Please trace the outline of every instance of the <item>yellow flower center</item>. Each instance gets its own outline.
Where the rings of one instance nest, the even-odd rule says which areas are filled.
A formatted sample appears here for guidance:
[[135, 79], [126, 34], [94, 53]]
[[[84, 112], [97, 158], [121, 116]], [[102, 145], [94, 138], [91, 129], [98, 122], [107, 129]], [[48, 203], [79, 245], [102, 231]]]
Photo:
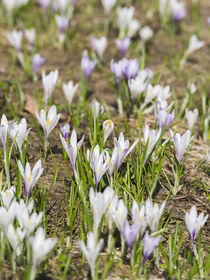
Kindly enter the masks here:
[[8, 194], [8, 191], [6, 191], [6, 198]]
[[111, 120], [108, 120], [107, 123], [108, 126], [111, 126]]
[[32, 172], [31, 172], [29, 177], [28, 178], [29, 183], [32, 175]]
[[48, 117], [47, 121], [47, 125], [48, 127], [51, 123], [51, 121]]

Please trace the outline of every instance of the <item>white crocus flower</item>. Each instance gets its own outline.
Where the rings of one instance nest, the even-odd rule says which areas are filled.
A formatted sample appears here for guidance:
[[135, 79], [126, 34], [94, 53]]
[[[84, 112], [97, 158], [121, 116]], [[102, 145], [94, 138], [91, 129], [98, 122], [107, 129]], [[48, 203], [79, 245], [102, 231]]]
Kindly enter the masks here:
[[146, 146], [147, 144], [146, 156], [145, 154], [144, 164], [145, 164], [151, 154], [157, 143], [160, 137], [161, 133], [161, 129], [157, 130], [150, 130], [148, 125], [147, 124], [144, 130], [144, 142]]
[[13, 224], [15, 218], [16, 212], [16, 205], [17, 203], [14, 199], [7, 210], [5, 207], [0, 207], [0, 225], [1, 225], [4, 232], [4, 234], [6, 234], [9, 224]]
[[107, 38], [103, 36], [104, 37], [98, 38], [93, 37], [92, 36], [91, 41], [92, 46], [97, 54], [100, 58], [102, 57], [107, 46]]
[[182, 136], [178, 133], [176, 133], [175, 137], [174, 135], [171, 129], [170, 131], [172, 139], [173, 142], [176, 150], [176, 156], [179, 163], [180, 165], [182, 160], [182, 159], [189, 145], [193, 138], [193, 135], [191, 138], [191, 135], [190, 130], [187, 130]]
[[206, 222], [208, 218], [208, 216], [207, 214], [204, 218], [204, 214], [202, 212], [198, 217], [197, 215], [197, 211], [196, 206], [192, 206], [189, 213], [188, 211], [185, 216], [185, 220], [187, 228], [190, 234], [191, 240], [194, 246], [194, 244], [195, 240], [201, 228], [202, 227], [203, 227]]
[[23, 141], [27, 141], [27, 138], [29, 133], [31, 129], [32, 128], [27, 129], [27, 123], [25, 118], [22, 118], [19, 124], [16, 122], [15, 122], [10, 126], [9, 131], [8, 129], [10, 135], [13, 140], [15, 139], [15, 142], [22, 156], [22, 151]]
[[24, 59], [24, 57], [22, 51], [22, 43], [23, 33], [22, 31], [12, 30], [11, 32], [6, 34], [7, 38], [10, 43], [16, 50], [18, 57], [19, 61], [21, 64], [23, 66], [25, 62]]
[[147, 199], [146, 204], [145, 211], [146, 209], [146, 215], [147, 223], [151, 230], [154, 232], [157, 230], [158, 224], [164, 210], [166, 204], [166, 200], [165, 202], [164, 200], [160, 206], [160, 208], [157, 203], [154, 204], [154, 206], [150, 200], [151, 199]]
[[192, 131], [193, 127], [196, 122], [198, 115], [198, 111], [197, 107], [196, 109], [193, 110], [195, 111], [189, 111], [186, 107], [185, 114], [188, 124], [189, 130]]
[[112, 217], [112, 218], [120, 232], [122, 232], [124, 227], [125, 222], [127, 218], [127, 209], [122, 199], [120, 200], [119, 201], [116, 209], [117, 210], [113, 212]]
[[196, 35], [195, 34], [191, 36], [188, 47], [184, 54], [182, 60], [181, 58], [180, 65], [182, 66], [184, 65], [189, 55], [190, 55], [197, 50], [198, 50], [204, 46], [206, 44], [202, 41], [199, 41]]
[[6, 235], [7, 235], [8, 240], [12, 248], [15, 253], [15, 255], [19, 256], [20, 255], [22, 250], [21, 245], [22, 242], [25, 236], [25, 232], [23, 229], [23, 231], [19, 228], [15, 229], [13, 225], [14, 224], [9, 224]]
[[77, 90], [79, 85], [77, 84], [75, 84], [74, 86], [73, 81], [69, 81], [67, 84], [63, 83], [62, 86], [63, 92], [67, 101], [70, 103], [68, 104], [71, 104]]
[[135, 10], [135, 9], [133, 6], [129, 8], [126, 7], [122, 8], [119, 7], [117, 10], [117, 23], [120, 30], [120, 37], [125, 37], [126, 30], [127, 30], [130, 23], [132, 21]]
[[123, 133], [120, 133], [120, 135], [117, 141], [117, 138], [114, 138], [114, 143], [115, 147], [117, 150], [117, 162], [116, 169], [118, 170], [126, 156], [132, 151], [137, 144], [139, 140], [138, 138], [129, 148], [129, 140], [124, 141], [124, 137]]
[[53, 105], [49, 110], [46, 117], [46, 111], [42, 109], [40, 112], [40, 116], [37, 112], [36, 115], [36, 116], [38, 120], [44, 131], [45, 137], [45, 141], [47, 141], [47, 139], [52, 130], [54, 129], [58, 122], [61, 114], [57, 114], [57, 109], [55, 105]]
[[35, 44], [36, 36], [36, 30], [33, 28], [29, 29], [26, 29], [24, 32], [24, 34], [30, 46], [30, 50], [33, 50]]
[[95, 235], [91, 232], [89, 232], [87, 236], [87, 245], [82, 241], [80, 241], [80, 246], [81, 250], [85, 256], [87, 260], [90, 267], [92, 279], [95, 279], [95, 265], [97, 257], [103, 246], [103, 239], [100, 239], [98, 243], [97, 242], [96, 238], [95, 240]]
[[32, 171], [29, 162], [26, 163], [25, 170], [24, 169], [22, 165], [20, 159], [18, 162], [18, 166], [21, 174], [24, 180], [27, 197], [29, 197], [31, 190], [34, 186], [42, 174], [43, 173], [43, 169], [41, 164], [41, 160], [37, 160], [39, 161], [34, 165], [34, 167]]
[[187, 87], [187, 89], [191, 92], [189, 93], [194, 94], [197, 90], [197, 88], [195, 84], [190, 82], [188, 82]]
[[103, 122], [104, 138], [104, 144], [105, 144], [108, 138], [112, 132], [114, 128], [114, 124], [111, 120], [107, 120]]
[[19, 224], [22, 229], [24, 229], [25, 233], [27, 238], [31, 236], [33, 233], [35, 229], [41, 222], [43, 215], [43, 213], [41, 212], [37, 214], [38, 213], [34, 212], [31, 215], [31, 207], [29, 207], [25, 204], [23, 200], [20, 201], [22, 202], [16, 204], [16, 212], [15, 214], [17, 218]]
[[44, 258], [53, 248], [56, 244], [57, 243], [57, 239], [55, 238], [47, 238], [46, 240], [44, 230], [42, 227], [39, 227], [36, 232], [34, 236], [30, 238], [30, 242], [32, 247], [32, 263], [31, 278], [29, 279], [33, 279], [35, 278], [36, 270], [38, 266]]
[[136, 100], [140, 94], [144, 92], [146, 89], [150, 79], [151, 79], [152, 73], [150, 70], [144, 70], [140, 72], [139, 73], [134, 79], [129, 79], [128, 81], [128, 85], [131, 92], [131, 94], [134, 100]]
[[12, 201], [13, 201], [13, 198], [15, 201], [15, 194], [16, 190], [14, 186], [11, 187], [11, 188], [4, 191], [1, 191], [0, 193], [2, 201], [4, 207], [8, 210], [10, 206]]
[[95, 177], [95, 181], [96, 186], [96, 190], [101, 179], [107, 170], [108, 168], [109, 160], [109, 156], [105, 149], [101, 154], [99, 148], [99, 147], [97, 144], [94, 149], [91, 153], [91, 155], [89, 150], [87, 150], [87, 158], [90, 162], [91, 169], [93, 170]]
[[45, 95], [45, 111], [47, 108], [48, 101], [56, 87], [58, 82], [58, 74], [59, 76], [58, 70], [52, 71], [47, 75], [46, 76], [44, 69], [42, 72], [42, 81], [44, 89]]
[[195, 34], [191, 36], [188, 47], [186, 52], [187, 52], [188, 55], [203, 47], [206, 44], [202, 41], [199, 41], [196, 35]]
[[127, 36], [130, 38], [132, 38], [136, 33], [139, 29], [140, 28], [140, 24], [138, 20], [134, 19], [132, 19], [129, 23], [127, 29]]
[[92, 187], [91, 188], [89, 194], [90, 199], [90, 203], [93, 210], [94, 224], [93, 229], [94, 227], [94, 233], [97, 238], [97, 232], [102, 218], [112, 197], [110, 198], [109, 199], [107, 192], [109, 191], [106, 191], [106, 195], [104, 190], [104, 193], [98, 192], [95, 193]]
[[108, 16], [112, 10], [116, 3], [116, 0], [101, 0], [104, 10], [106, 16]]
[[146, 228], [147, 224], [146, 214], [145, 207], [143, 204], [140, 209], [136, 201], [134, 199], [131, 211], [132, 215], [132, 220], [140, 237], [142, 236]]
[[146, 26], [141, 28], [139, 33], [140, 37], [143, 42], [146, 42], [151, 39], [153, 35], [153, 31], [152, 30], [149, 26]]
[[63, 146], [65, 150], [68, 155], [72, 165], [74, 173], [76, 172], [76, 165], [77, 153], [78, 149], [80, 149], [84, 141], [85, 135], [83, 135], [83, 136], [79, 142], [77, 142], [77, 134], [75, 130], [73, 130], [71, 136], [70, 140], [70, 144], [68, 145], [65, 140], [63, 136], [60, 133], [60, 138]]

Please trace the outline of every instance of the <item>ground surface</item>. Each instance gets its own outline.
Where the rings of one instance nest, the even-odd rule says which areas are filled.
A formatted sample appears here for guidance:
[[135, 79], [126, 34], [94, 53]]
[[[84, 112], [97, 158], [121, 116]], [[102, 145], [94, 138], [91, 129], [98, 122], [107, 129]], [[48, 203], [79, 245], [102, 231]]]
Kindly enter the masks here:
[[[135, 17], [143, 24], [149, 24], [154, 31], [154, 37], [148, 48], [148, 57], [146, 64], [155, 74], [162, 85], [170, 85], [174, 91], [181, 99], [185, 93], [187, 81], [195, 82], [199, 88], [195, 98], [194, 106], [201, 108], [201, 99], [199, 93], [202, 87], [206, 89], [210, 98], [210, 28], [205, 21], [210, 12], [210, 2], [206, 0], [200, 0], [199, 36], [206, 43], [205, 47], [188, 59], [184, 69], [180, 73], [175, 66], [177, 58], [187, 45], [190, 35], [197, 31], [197, 27], [192, 18], [189, 7], [188, 13], [183, 25], [184, 32], [180, 32], [174, 37], [169, 34], [167, 30], [161, 29], [157, 18], [152, 23], [144, 17], [149, 5], [145, 0], [140, 9], [137, 1], [132, 1], [136, 8]], [[47, 71], [58, 69], [62, 81], [66, 82], [71, 79], [78, 83], [80, 79], [80, 61], [82, 52], [85, 48], [90, 49], [90, 36], [103, 34], [103, 11], [98, 1], [92, 1], [95, 5], [87, 5], [86, 0], [78, 2], [69, 30], [71, 37], [65, 49], [57, 49], [53, 43], [57, 36], [55, 25], [49, 26], [42, 16], [39, 21], [35, 16], [29, 20], [30, 11], [22, 11], [23, 20], [16, 21], [15, 28], [20, 30], [25, 26], [24, 20], [33, 27], [34, 23], [37, 27], [39, 50], [42, 56], [47, 57], [43, 68]], [[192, 205], [196, 205], [199, 212], [209, 213], [209, 196], [208, 191], [210, 170], [207, 162], [206, 155], [208, 143], [203, 143], [200, 119], [195, 126], [194, 143], [186, 162], [183, 187], [175, 198], [171, 196], [167, 204], [164, 222], [170, 216], [170, 220], [164, 236], [172, 229], [173, 232], [176, 221], [180, 221], [183, 226], [185, 213]], [[4, 34], [9, 29], [1, 18], [0, 23], [1, 44], [0, 53], [0, 81], [5, 84], [9, 93], [10, 102], [19, 102], [16, 92], [12, 92], [11, 83], [17, 78], [21, 85], [24, 96], [24, 109], [18, 117], [27, 117], [28, 126], [33, 128], [29, 137], [28, 158], [32, 164], [37, 161], [42, 146], [31, 117], [35, 111], [39, 109], [37, 97], [38, 90], [42, 96], [43, 91], [41, 79], [34, 83], [26, 76], [21, 67], [16, 61], [11, 62], [13, 51]], [[95, 71], [88, 85], [90, 100], [94, 97], [105, 102], [115, 125], [133, 141], [137, 135], [136, 130], [138, 123], [135, 114], [125, 115], [121, 119], [117, 112], [116, 95], [107, 81], [111, 78], [110, 63], [111, 58], [119, 59], [119, 55], [113, 40], [118, 36], [115, 26], [108, 35], [108, 47], [104, 56], [104, 73]], [[46, 211], [48, 222], [48, 231], [62, 237], [64, 232], [68, 231], [65, 214], [65, 200], [64, 183], [68, 192], [70, 192], [70, 181], [64, 169], [73, 175], [69, 161], [63, 162], [62, 148], [59, 137], [59, 130], [57, 126], [50, 140], [50, 144], [55, 164], [59, 164], [56, 182], [52, 186], [46, 205]], [[87, 275], [88, 267], [81, 272], [80, 266], [81, 255], [78, 246], [78, 231], [80, 218], [78, 213], [73, 231], [72, 268], [73, 274], [65, 279], [83, 279]], [[59, 268], [62, 272], [62, 261], [54, 254], [49, 262], [50, 269], [43, 268], [38, 279], [56, 279]], [[119, 279], [123, 274], [126, 279], [133, 279], [128, 262], [119, 263], [116, 256], [116, 264], [110, 272], [108, 279]], [[48, 190], [52, 181], [54, 172], [52, 158], [48, 153], [41, 181], [42, 185]], [[153, 197], [155, 202], [161, 202], [167, 197], [169, 186], [162, 175], [163, 188], [159, 185]], [[52, 101], [60, 111], [64, 108], [65, 102], [61, 87], [53, 93]], [[0, 90], [0, 104], [1, 114], [6, 113], [9, 119], [13, 118], [4, 98], [4, 91]], [[203, 231], [202, 245], [206, 255], [208, 251], [209, 239], [209, 220]], [[79, 135], [85, 134], [88, 141], [88, 123], [85, 117], [81, 116], [78, 131]], [[158, 271], [154, 268], [151, 272], [156, 278], [167, 279], [167, 276], [163, 270]], [[72, 122], [68, 113], [63, 110], [60, 123]], [[144, 116], [144, 123], [154, 123], [153, 112]], [[178, 124], [180, 133], [186, 130], [187, 126], [185, 119]], [[170, 166], [165, 162], [165, 169], [170, 178], [173, 178]], [[136, 48], [131, 51], [131, 57], [139, 56], [138, 43]], [[191, 246], [187, 231], [184, 231], [186, 246]], [[79, 93], [74, 100], [74, 107], [79, 103]], [[37, 4], [34, 12], [40, 15], [40, 9]], [[9, 272], [5, 264], [5, 279]], [[113, 142], [109, 139], [108, 146], [112, 148]], [[60, 247], [61, 251], [65, 252], [65, 247]], [[13, 177], [15, 183], [15, 173]]]

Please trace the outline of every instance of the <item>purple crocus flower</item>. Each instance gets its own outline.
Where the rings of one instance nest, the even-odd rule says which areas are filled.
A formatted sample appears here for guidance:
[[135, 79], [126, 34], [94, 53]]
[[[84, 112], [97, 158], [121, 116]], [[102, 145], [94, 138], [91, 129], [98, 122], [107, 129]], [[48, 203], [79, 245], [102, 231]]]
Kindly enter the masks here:
[[128, 220], [126, 220], [124, 224], [123, 230], [122, 231], [122, 235], [124, 238], [131, 254], [132, 256], [132, 252], [135, 239], [137, 234], [137, 230], [135, 225], [130, 226]]
[[43, 10], [46, 11], [49, 5], [51, 0], [39, 0], [39, 3]]
[[96, 63], [95, 61], [91, 61], [86, 53], [82, 58], [81, 63], [81, 70], [84, 75], [86, 75], [86, 80], [88, 80], [92, 73], [95, 67]]
[[124, 74], [126, 79], [129, 80], [129, 79], [133, 79], [138, 75], [139, 71], [139, 63], [138, 59], [130, 59], [132, 60], [127, 60], [127, 63], [123, 69], [123, 74]]
[[184, 5], [184, 3], [180, 2], [176, 2], [176, 4], [173, 11], [173, 18], [175, 23], [177, 23], [181, 20], [186, 16], [186, 11]]
[[60, 129], [66, 141], [68, 138], [70, 129], [70, 125], [68, 124], [64, 124], [66, 125], [61, 126], [63, 125], [60, 125]]
[[161, 129], [163, 129], [165, 125], [165, 130], [167, 130], [167, 129], [171, 124], [174, 118], [175, 112], [174, 114], [174, 109], [169, 115], [165, 109], [160, 108], [157, 118], [159, 127]]
[[190, 129], [189, 131], [188, 129], [182, 137], [178, 132], [174, 137], [172, 130], [170, 130], [171, 135], [176, 151], [176, 156], [179, 163], [180, 165], [182, 160], [182, 159], [190, 143], [194, 136], [190, 137], [191, 135]]
[[203, 227], [206, 222], [208, 218], [208, 216], [207, 214], [204, 218], [204, 214], [202, 212], [198, 217], [197, 215], [197, 211], [196, 206], [192, 206], [189, 213], [187, 212], [185, 216], [185, 222], [188, 230], [190, 234], [191, 240], [194, 246], [195, 239], [197, 236], [201, 228], [202, 227]]
[[126, 52], [128, 49], [130, 45], [130, 41], [131, 42], [130, 38], [126, 37], [121, 40], [119, 39], [115, 40], [115, 42], [121, 53], [122, 58], [123, 57], [125, 56]]
[[69, 157], [70, 161], [72, 165], [75, 176], [76, 176], [76, 161], [77, 157], [78, 149], [80, 149], [83, 143], [85, 137], [83, 134], [83, 136], [79, 142], [77, 142], [77, 134], [75, 130], [73, 130], [71, 136], [70, 140], [70, 144], [68, 145], [63, 136], [60, 133], [60, 138], [63, 146], [65, 150]]
[[60, 33], [64, 35], [65, 32], [68, 26], [69, 22], [69, 17], [61, 16], [57, 15], [56, 14], [55, 19], [60, 31]]
[[120, 87], [120, 81], [122, 80], [123, 76], [123, 64], [121, 59], [119, 62], [114, 62], [114, 60], [111, 60], [110, 67], [111, 67], [111, 71], [113, 72], [115, 80], [116, 87], [119, 89]]
[[39, 52], [38, 54], [37, 52], [32, 58], [32, 64], [34, 73], [37, 74], [38, 71], [42, 65], [45, 61], [45, 58], [40, 56]]
[[150, 238], [148, 232], [148, 230], [145, 234], [144, 238], [143, 251], [143, 260], [142, 265], [144, 265], [146, 261], [147, 260], [154, 250], [159, 244], [161, 239], [161, 235], [156, 238]]

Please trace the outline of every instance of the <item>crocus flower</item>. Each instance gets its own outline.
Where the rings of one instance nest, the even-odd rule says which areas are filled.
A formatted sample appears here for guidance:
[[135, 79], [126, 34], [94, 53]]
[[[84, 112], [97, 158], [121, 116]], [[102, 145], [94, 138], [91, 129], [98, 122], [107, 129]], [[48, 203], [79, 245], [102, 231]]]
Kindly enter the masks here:
[[138, 138], [129, 148], [129, 140], [124, 141], [124, 137], [123, 133], [121, 133], [117, 141], [117, 138], [114, 138], [114, 142], [115, 148], [117, 151], [117, 162], [116, 169], [118, 170], [126, 156], [134, 149], [137, 144], [139, 140]]
[[10, 43], [15, 49], [17, 53], [18, 57], [19, 60], [22, 65], [24, 65], [24, 59], [22, 51], [22, 41], [23, 33], [22, 31], [12, 30], [12, 32], [6, 34], [7, 38]]
[[[121, 60], [118, 62], [114, 62], [114, 60], [111, 60], [110, 66], [115, 78], [116, 87], [119, 89], [120, 87], [120, 81], [122, 80], [123, 76], [123, 64], [124, 66], [123, 60]], [[127, 60], [126, 61], [127, 63]]]
[[108, 138], [112, 132], [114, 128], [114, 124], [111, 120], [107, 120], [103, 122], [104, 138], [104, 144], [105, 144]]
[[60, 129], [62, 133], [65, 140], [67, 140], [69, 136], [70, 126], [68, 123], [64, 125], [60, 125]]
[[146, 204], [145, 211], [146, 209], [146, 215], [147, 223], [151, 230], [154, 232], [157, 230], [158, 224], [164, 210], [166, 204], [166, 200], [165, 202], [164, 200], [160, 206], [160, 208], [157, 203], [154, 204], [154, 206], [150, 200], [151, 199], [147, 199]]
[[7, 210], [5, 207], [0, 207], [0, 224], [3, 230], [4, 234], [6, 234], [9, 224], [13, 224], [15, 218], [16, 212], [16, 205], [17, 203], [14, 199]]
[[144, 131], [144, 142], [146, 146], [147, 144], [147, 149], [145, 158], [144, 163], [145, 163], [151, 154], [155, 147], [160, 137], [161, 133], [161, 129], [157, 130], [150, 130], [148, 125], [146, 125]]
[[12, 188], [5, 190], [7, 191], [0, 191], [1, 198], [3, 206], [8, 210], [10, 206], [12, 201], [13, 201], [13, 198], [15, 201], [15, 192], [16, 190], [14, 186], [10, 187]]
[[201, 48], [206, 44], [202, 41], [199, 41], [196, 35], [195, 34], [191, 36], [187, 50], [188, 55]]
[[96, 184], [95, 188], [97, 189], [97, 187], [101, 179], [107, 170], [108, 168], [109, 161], [109, 157], [105, 149], [101, 154], [99, 148], [99, 147], [97, 144], [91, 154], [89, 150], [87, 150], [87, 158], [90, 162], [91, 169], [93, 170], [95, 177], [95, 184]]
[[13, 122], [13, 124], [8, 131], [10, 135], [13, 140], [15, 139], [15, 142], [22, 156], [22, 148], [24, 139], [26, 142], [29, 133], [31, 129], [32, 128], [27, 129], [27, 123], [25, 118], [22, 118], [19, 124], [17, 122]]
[[95, 61], [91, 61], [86, 53], [84, 53], [84, 54], [81, 61], [81, 69], [82, 73], [86, 76], [86, 80], [88, 80], [92, 73], [95, 67], [96, 63]]
[[108, 16], [112, 10], [116, 3], [116, 0], [101, 0], [104, 10], [105, 15]]
[[100, 58], [102, 57], [105, 50], [107, 46], [107, 38], [103, 36], [104, 37], [99, 38], [91, 37], [91, 43], [93, 48], [97, 54]]
[[134, 100], [135, 101], [141, 93], [143, 93], [146, 89], [152, 76], [152, 72], [148, 69], [142, 71], [140, 71], [136, 77], [128, 80], [128, 85], [132, 96]]
[[146, 261], [152, 253], [157, 246], [159, 245], [161, 238], [161, 236], [159, 236], [156, 238], [150, 238], [148, 232], [148, 230], [145, 234], [144, 238], [143, 249], [143, 258], [142, 265], [144, 265]]
[[40, 56], [39, 52], [38, 54], [37, 52], [32, 58], [32, 63], [34, 74], [37, 74], [38, 71], [42, 65], [45, 61], [45, 58]]
[[24, 180], [27, 197], [30, 195], [31, 190], [34, 186], [43, 172], [43, 169], [41, 164], [41, 160], [38, 161], [34, 166], [33, 170], [32, 171], [29, 162], [26, 163], [25, 170], [23, 167], [19, 159], [18, 161], [18, 166], [21, 174]]
[[73, 81], [69, 81], [67, 84], [63, 83], [62, 84], [63, 93], [64, 93], [66, 99], [69, 103], [70, 104], [71, 104], [77, 90], [79, 85], [77, 84], [75, 84], [74, 86]]
[[55, 19], [57, 24], [60, 31], [59, 40], [62, 43], [64, 41], [65, 37], [65, 32], [69, 24], [69, 22], [70, 18], [65, 16], [63, 16], [55, 15]]
[[25, 236], [25, 231], [20, 229], [20, 228], [15, 229], [13, 225], [14, 224], [9, 224], [6, 235], [7, 235], [7, 238], [12, 248], [15, 253], [15, 255], [19, 256], [20, 255], [22, 250], [21, 245], [22, 242]]
[[130, 45], [131, 40], [130, 39], [129, 37], [126, 37], [122, 39], [123, 40], [117, 39], [115, 41], [115, 42], [121, 53], [121, 56], [124, 57]]
[[56, 244], [57, 243], [57, 239], [55, 238], [47, 238], [46, 240], [44, 230], [42, 227], [39, 227], [36, 232], [35, 235], [30, 238], [30, 243], [32, 247], [32, 261], [31, 278], [29, 279], [33, 279], [35, 278], [36, 270], [38, 266], [46, 255], [51, 251]]
[[137, 235], [137, 230], [135, 224], [132, 224], [132, 226], [130, 226], [128, 220], [125, 220], [124, 227], [122, 231], [122, 235], [125, 240], [131, 254], [132, 256], [132, 252], [135, 239]]
[[57, 124], [59, 120], [61, 113], [57, 114], [57, 109], [55, 105], [53, 105], [49, 110], [46, 116], [46, 111], [42, 109], [40, 112], [40, 116], [37, 112], [36, 115], [37, 119], [42, 127], [44, 131], [45, 136], [45, 140], [46, 142], [49, 135], [54, 128]]
[[46, 11], [48, 8], [51, 0], [39, 0], [39, 3], [43, 10]]
[[[102, 218], [112, 197], [108, 197], [110, 198], [105, 200], [105, 191], [104, 193], [98, 192], [95, 193], [92, 187], [91, 188], [89, 193], [91, 208], [92, 206], [93, 212], [94, 224], [93, 229], [94, 227], [94, 233], [97, 235], [98, 228], [100, 224]], [[107, 196], [106, 194], [106, 198], [108, 198]]]
[[42, 81], [44, 89], [45, 95], [45, 111], [47, 108], [48, 101], [56, 87], [58, 82], [58, 70], [54, 70], [56, 71], [52, 71], [47, 75], [46, 76], [45, 71], [42, 71]]
[[124, 74], [126, 79], [129, 80], [129, 79], [133, 79], [138, 75], [139, 71], [139, 63], [138, 59], [130, 59], [132, 60], [127, 60], [127, 63], [124, 69], [123, 70], [123, 74]]
[[179, 2], [175, 0], [176, 1], [170, 1], [172, 2], [173, 18], [176, 23], [183, 19], [186, 15], [185, 4], [183, 2]]
[[182, 159], [189, 145], [193, 138], [193, 135], [191, 138], [191, 135], [190, 130], [187, 130], [182, 137], [178, 132], [174, 137], [172, 130], [170, 130], [171, 135], [176, 151], [176, 156], [179, 163], [180, 164], [181, 164]]
[[104, 111], [104, 108], [103, 103], [101, 106], [100, 103], [95, 99], [93, 99], [89, 106], [89, 109], [91, 109], [93, 118], [97, 119], [99, 115], [99, 111], [101, 116], [102, 115]]
[[7, 118], [5, 114], [3, 114], [1, 119], [0, 132], [0, 137], [2, 142], [4, 153], [4, 158], [6, 155], [6, 145], [7, 135], [8, 127], [9, 127]]
[[157, 116], [158, 124], [160, 129], [163, 129], [165, 125], [165, 130], [167, 130], [167, 129], [171, 124], [174, 118], [175, 113], [173, 109], [170, 114], [164, 109], [160, 108], [160, 109]]
[[189, 111], [186, 107], [185, 114], [188, 124], [189, 130], [192, 131], [194, 125], [195, 125], [198, 115], [198, 111], [197, 107], [196, 109], [193, 110], [195, 111]]
[[206, 222], [208, 218], [208, 216], [207, 214], [204, 218], [204, 214], [202, 212], [198, 217], [197, 214], [196, 206], [192, 206], [189, 213], [188, 211], [185, 216], [185, 221], [188, 231], [189, 231], [192, 243], [194, 244], [196, 238], [201, 228], [202, 227], [203, 227]]
[[136, 201], [134, 200], [131, 211], [132, 215], [132, 219], [133, 223], [135, 226], [137, 231], [137, 235], [142, 236], [146, 228], [147, 224], [146, 213], [145, 207], [143, 204], [139, 209], [139, 207]]
[[128, 29], [128, 27], [133, 18], [134, 12], [135, 12], [135, 8], [133, 6], [128, 8], [127, 7], [121, 8], [119, 7], [117, 10], [117, 22], [120, 32], [120, 37], [127, 35], [125, 34]]
[[22, 198], [19, 203], [16, 203], [16, 212], [15, 212], [17, 220], [21, 228], [24, 229], [27, 238], [29, 238], [31, 236], [36, 228], [41, 222], [43, 215], [42, 211], [38, 213], [34, 212], [32, 214], [33, 206], [33, 200], [29, 201], [26, 205]]
[[195, 84], [190, 82], [188, 82], [187, 85], [188, 92], [189, 90], [191, 94], [194, 94], [197, 90], [197, 88]]
[[92, 279], [96, 278], [95, 277], [95, 265], [97, 257], [103, 246], [103, 239], [100, 239], [98, 243], [97, 242], [95, 235], [91, 232], [89, 232], [87, 236], [87, 245], [85, 245], [83, 241], [80, 241], [80, 246], [81, 250], [85, 256], [87, 260], [90, 267]]
[[136, 19], [132, 19], [129, 23], [127, 29], [127, 36], [131, 38], [136, 34], [140, 27], [140, 24], [138, 20]]
[[22, 6], [27, 4], [29, 0], [8, 0], [10, 1], [6, 0], [2, 0], [3, 3], [9, 15], [10, 14], [12, 13], [14, 9], [20, 8]]
[[125, 222], [127, 218], [127, 208], [124, 203], [122, 199], [120, 199], [117, 206], [115, 210], [112, 214], [112, 218], [114, 221], [116, 225], [121, 233], [123, 232]]
[[83, 134], [83, 136], [79, 142], [77, 144], [77, 134], [75, 130], [73, 130], [71, 136], [70, 140], [70, 144], [68, 145], [64, 138], [63, 138], [61, 134], [60, 133], [60, 138], [63, 146], [65, 150], [68, 155], [73, 168], [74, 174], [76, 171], [76, 165], [77, 153], [78, 149], [80, 149], [83, 143], [85, 137]]
[[31, 52], [33, 50], [35, 43], [36, 36], [36, 32], [34, 28], [30, 28], [32, 29], [28, 29], [24, 31], [24, 34], [29, 44]]
[[152, 30], [149, 26], [144, 26], [146, 27], [142, 27], [140, 30], [139, 34], [141, 39], [144, 43], [151, 39], [153, 35], [153, 31]]

